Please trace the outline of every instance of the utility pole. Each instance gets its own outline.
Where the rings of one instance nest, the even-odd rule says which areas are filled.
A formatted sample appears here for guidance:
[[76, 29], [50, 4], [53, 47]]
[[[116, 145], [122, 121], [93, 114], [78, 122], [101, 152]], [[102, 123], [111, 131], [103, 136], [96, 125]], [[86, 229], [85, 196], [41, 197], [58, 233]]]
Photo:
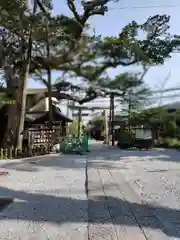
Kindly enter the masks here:
[[[159, 106], [160, 108], [163, 104], [163, 99], [164, 89], [167, 82], [171, 76], [171, 72], [169, 72], [167, 76], [164, 80], [161, 86], [162, 92], [160, 92]], [[160, 124], [158, 128], [158, 139], [160, 137], [160, 133], [161, 129], [163, 126], [162, 121], [163, 123], [162, 119], [163, 121], [163, 116], [164, 115], [160, 114]]]

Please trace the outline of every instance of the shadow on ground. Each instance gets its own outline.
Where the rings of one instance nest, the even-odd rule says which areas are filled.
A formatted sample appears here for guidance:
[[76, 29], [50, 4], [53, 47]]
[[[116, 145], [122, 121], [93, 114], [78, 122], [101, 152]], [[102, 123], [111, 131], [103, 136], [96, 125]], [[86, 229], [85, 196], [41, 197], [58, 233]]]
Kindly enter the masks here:
[[69, 154], [71, 155], [56, 154], [58, 155], [51, 156], [47, 156], [39, 158], [38, 157], [35, 159], [31, 159], [25, 160], [21, 162], [15, 162], [14, 164], [12, 159], [10, 163], [7, 163], [0, 165], [1, 168], [9, 169], [14, 170], [21, 171], [25, 171], [32, 172], [42, 170], [42, 167], [55, 168], [62, 168], [60, 169], [66, 168], [70, 168], [72, 169], [77, 168], [77, 169], [81, 168], [85, 168], [85, 163], [86, 157], [84, 154], [83, 156], [79, 155]]
[[[91, 152], [84, 155], [77, 155], [73, 154], [63, 155], [65, 154], [51, 156], [47, 157], [41, 157], [41, 158], [25, 160], [21, 162], [17, 162], [13, 163], [13, 161], [0, 165], [1, 168], [12, 170], [21, 171], [34, 172], [41, 171], [43, 167], [44, 168], [48, 168], [63, 169], [79, 169], [83, 168], [84, 170], [86, 163], [86, 159], [90, 159], [88, 160], [94, 159], [94, 153], [96, 156], [96, 158], [100, 160], [99, 163], [99, 167], [106, 168], [113, 168], [112, 164], [105, 161], [105, 160], [109, 160], [105, 158], [102, 158], [101, 153], [100, 154], [96, 152], [96, 153]], [[91, 166], [91, 161], [89, 161], [89, 166]], [[115, 160], [118, 160], [119, 153], [118, 155], [117, 153], [117, 159]]]
[[178, 151], [174, 149], [161, 149], [155, 148], [151, 150], [146, 151], [142, 151], [135, 149], [125, 149], [127, 150], [120, 149], [116, 146], [112, 147], [113, 146], [108, 146], [100, 145], [97, 149], [94, 144], [93, 146], [93, 150], [90, 158], [95, 160], [99, 160], [118, 161], [126, 161], [131, 160], [129, 161], [135, 160], [142, 161], [147, 160], [156, 161], [154, 160], [163, 161], [180, 162], [179, 151]]
[[175, 232], [169, 223], [165, 228], [155, 214], [162, 216], [170, 223], [176, 220], [176, 228], [179, 220], [179, 230], [180, 228], [180, 211], [164, 207], [126, 202], [118, 198], [98, 196], [96, 199], [87, 201], [63, 197], [57, 197], [49, 195], [32, 193], [21, 191], [13, 191], [13, 190], [1, 187], [0, 190], [1, 194], [20, 199], [21, 201], [10, 204], [9, 207], [3, 210], [0, 215], [0, 221], [2, 221], [4, 216], [6, 220], [19, 220], [43, 222], [57, 223], [62, 224], [66, 222], [72, 222], [83, 223], [88, 221], [87, 216], [87, 205], [89, 208], [89, 222], [96, 224], [107, 224], [112, 222], [116, 225], [137, 226], [137, 222], [143, 227], [154, 229], [160, 229], [165, 232], [166, 235], [176, 237], [180, 237], [180, 233], [177, 229]]
[[75, 169], [84, 168], [86, 159], [88, 159], [89, 167], [96, 162], [96, 166], [100, 168], [115, 168], [120, 167], [110, 164], [114, 161], [123, 162], [133, 161], [131, 160], [138, 161], [142, 161], [146, 160], [155, 161], [165, 161], [178, 162], [180, 161], [179, 152], [175, 150], [156, 149], [149, 151], [124, 150], [122, 150], [117, 147], [106, 146], [102, 144], [95, 144], [91, 146], [91, 152], [84, 155], [74, 155], [76, 154], [62, 155], [64, 154], [59, 155], [57, 154], [53, 156], [45, 157], [29, 160], [24, 160], [23, 162], [15, 163], [12, 162], [1, 165], [1, 168], [10, 169], [20, 171], [24, 171], [31, 172], [38, 171], [44, 167], [60, 169], [65, 168]]

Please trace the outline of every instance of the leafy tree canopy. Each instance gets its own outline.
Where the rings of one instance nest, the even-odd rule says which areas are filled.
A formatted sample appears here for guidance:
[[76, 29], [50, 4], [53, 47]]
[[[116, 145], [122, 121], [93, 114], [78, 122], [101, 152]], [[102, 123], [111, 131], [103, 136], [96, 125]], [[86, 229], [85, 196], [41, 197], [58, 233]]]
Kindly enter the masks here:
[[[1, 1], [0, 6], [2, 13], [0, 17], [1, 26], [6, 30], [6, 34], [1, 35], [0, 50], [0, 66], [3, 68], [8, 65], [13, 65], [16, 73], [21, 71], [23, 63], [22, 53], [27, 47], [27, 43], [26, 38], [29, 33], [29, 23], [33, 18], [33, 51], [30, 71], [34, 78], [44, 74], [48, 66], [53, 70], [60, 70], [64, 73], [69, 73], [76, 77], [81, 77], [84, 81], [93, 82], [93, 86], [87, 89], [87, 99], [92, 99], [103, 94], [97, 86], [103, 87], [106, 81], [106, 87], [113, 89], [122, 89], [122, 84], [126, 89], [125, 85], [120, 78], [126, 79], [126, 73], [122, 76], [117, 76], [115, 80], [108, 79], [104, 72], [109, 68], [115, 68], [119, 66], [128, 66], [134, 64], [140, 64], [145, 67], [154, 65], [163, 64], [166, 59], [171, 57], [171, 52], [179, 50], [179, 36], [173, 35], [169, 33], [169, 23], [170, 17], [166, 15], [158, 15], [150, 17], [143, 23], [132, 22], [123, 28], [118, 35], [104, 38], [100, 36], [86, 34], [89, 27], [88, 22], [89, 17], [97, 14], [104, 15], [107, 10], [107, 6], [108, 0], [99, 0], [91, 2], [83, 2], [82, 6], [84, 10], [83, 14], [79, 14], [74, 1], [68, 0], [67, 4], [72, 13], [72, 17], [63, 15], [51, 16], [51, 11], [53, 7], [50, 0], [42, 2], [45, 7], [46, 15], [40, 8], [34, 16], [27, 5], [26, 1], [15, 0], [11, 1]], [[51, 56], [48, 60], [46, 51], [47, 37], [46, 27], [48, 18], [50, 50], [51, 48]], [[139, 33], [143, 33], [144, 38], [140, 37]]]
[[[74, 1], [68, 0], [67, 3], [74, 17], [69, 17], [64, 15], [50, 16], [51, 4], [50, 0], [42, 2], [46, 5], [49, 26], [51, 30], [49, 34], [49, 39], [51, 47], [51, 57], [48, 61], [46, 51], [46, 19], [42, 11], [38, 11], [36, 15], [32, 15], [27, 6], [26, 1], [21, 1], [15, 0], [13, 1], [1, 1], [0, 5], [2, 12], [0, 19], [1, 26], [8, 30], [1, 46], [6, 47], [3, 54], [16, 64], [16, 67], [22, 64], [21, 58], [22, 48], [26, 48], [26, 36], [28, 33], [29, 22], [33, 17], [33, 55], [31, 67], [31, 72], [35, 72], [38, 69], [42, 71], [50, 65], [52, 69], [68, 72], [73, 72], [76, 76], [80, 76], [86, 80], [97, 81], [108, 67], [127, 66], [137, 63], [155, 65], [164, 63], [164, 60], [170, 57], [171, 53], [179, 48], [179, 37], [170, 35], [168, 31], [169, 27], [169, 16], [163, 15], [158, 15], [148, 18], [146, 22], [141, 24], [134, 21], [123, 28], [117, 36], [103, 38], [100, 36], [89, 36], [84, 29], [89, 27], [87, 22], [90, 16], [98, 14], [103, 15], [107, 10], [107, 0], [102, 0], [85, 3], [81, 3], [84, 10], [82, 15], [78, 13]], [[139, 31], [143, 32], [144, 37], [143, 41], [139, 36]], [[19, 53], [19, 59], [16, 58]]]

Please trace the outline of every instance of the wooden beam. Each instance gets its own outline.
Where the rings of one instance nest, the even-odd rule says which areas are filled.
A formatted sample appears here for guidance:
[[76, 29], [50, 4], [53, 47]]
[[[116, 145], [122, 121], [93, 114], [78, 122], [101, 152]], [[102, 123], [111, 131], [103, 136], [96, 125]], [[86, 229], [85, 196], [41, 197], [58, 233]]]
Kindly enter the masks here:
[[109, 107], [105, 106], [99, 107], [101, 106], [97, 107], [99, 106], [95, 107], [81, 106], [77, 106], [69, 105], [67, 106], [71, 109], [77, 109], [78, 111], [79, 108], [83, 110], [102, 110], [109, 109]]

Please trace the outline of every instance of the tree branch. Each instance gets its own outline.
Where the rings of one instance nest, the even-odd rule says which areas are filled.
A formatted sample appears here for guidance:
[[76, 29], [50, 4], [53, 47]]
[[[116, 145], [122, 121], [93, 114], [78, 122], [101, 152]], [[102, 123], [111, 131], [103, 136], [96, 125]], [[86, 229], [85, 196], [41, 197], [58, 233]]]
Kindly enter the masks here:
[[82, 28], [81, 23], [81, 19], [76, 9], [76, 7], [74, 3], [74, 0], [68, 0], [67, 3], [69, 8], [72, 12], [75, 18], [78, 23], [78, 25], [79, 23]]

